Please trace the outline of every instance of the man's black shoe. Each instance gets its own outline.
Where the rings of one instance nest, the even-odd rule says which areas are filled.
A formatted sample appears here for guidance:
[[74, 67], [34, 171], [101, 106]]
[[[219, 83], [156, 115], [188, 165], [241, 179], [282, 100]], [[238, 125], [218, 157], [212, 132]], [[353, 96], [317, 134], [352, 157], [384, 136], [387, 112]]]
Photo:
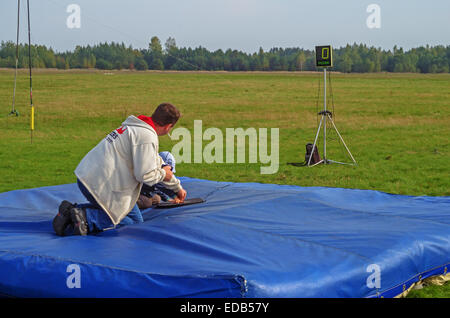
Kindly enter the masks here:
[[54, 218], [52, 223], [55, 233], [60, 236], [64, 236], [64, 232], [67, 227], [71, 222], [70, 209], [76, 206], [74, 205], [68, 201], [65, 200], [61, 202], [61, 203], [58, 210], [58, 213]]
[[88, 234], [89, 233], [88, 226], [85, 209], [81, 208], [71, 207], [70, 212], [71, 221], [73, 225], [73, 235], [81, 235], [83, 236]]

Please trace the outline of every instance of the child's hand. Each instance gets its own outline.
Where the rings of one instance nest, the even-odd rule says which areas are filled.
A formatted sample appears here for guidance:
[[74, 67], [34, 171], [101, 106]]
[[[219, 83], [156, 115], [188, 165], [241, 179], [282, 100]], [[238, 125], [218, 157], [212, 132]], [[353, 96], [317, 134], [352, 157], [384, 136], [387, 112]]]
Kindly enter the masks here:
[[185, 202], [184, 201], [185, 199], [187, 194], [186, 190], [182, 189], [177, 193], [177, 197], [174, 199], [177, 200], [178, 198], [179, 202], [174, 201], [177, 203]]
[[168, 201], [171, 202], [177, 204], [181, 203], [180, 199], [177, 197], [176, 197], [173, 199]]

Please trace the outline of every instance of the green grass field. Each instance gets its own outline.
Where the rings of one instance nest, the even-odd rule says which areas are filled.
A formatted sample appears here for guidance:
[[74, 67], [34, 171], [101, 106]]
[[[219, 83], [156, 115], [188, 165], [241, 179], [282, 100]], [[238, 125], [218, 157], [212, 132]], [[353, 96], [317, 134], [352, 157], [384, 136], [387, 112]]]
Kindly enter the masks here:
[[[176, 127], [184, 127], [193, 132], [194, 120], [202, 120], [203, 128], [216, 127], [225, 133], [225, 128], [279, 128], [279, 169], [275, 174], [265, 175], [260, 173], [261, 163], [177, 163], [177, 175], [220, 181], [251, 182], [371, 189], [395, 194], [441, 196], [450, 196], [449, 157], [450, 115], [450, 74], [331, 74], [332, 81], [335, 123], [359, 165], [322, 165], [312, 168], [291, 166], [287, 162], [303, 162], [306, 143], [313, 142], [318, 124], [317, 112], [323, 108], [321, 96], [317, 108], [318, 82], [322, 75], [317, 73], [144, 72], [118, 71], [106, 72], [93, 70], [75, 71], [33, 70], [33, 99], [36, 110], [33, 143], [30, 134], [29, 80], [26, 69], [19, 72], [16, 104], [20, 117], [8, 116], [12, 102], [14, 71], [2, 69], [0, 73], [0, 124], [2, 128], [0, 138], [0, 192], [76, 182], [73, 171], [83, 156], [108, 133], [119, 126], [128, 115], [150, 114], [159, 103], [167, 101], [178, 106], [183, 115]], [[331, 130], [327, 139], [327, 157], [334, 160], [350, 162], [336, 134]], [[177, 142], [164, 135], [160, 140], [160, 150], [170, 150]], [[450, 297], [450, 288], [448, 284], [438, 290], [432, 297]]]

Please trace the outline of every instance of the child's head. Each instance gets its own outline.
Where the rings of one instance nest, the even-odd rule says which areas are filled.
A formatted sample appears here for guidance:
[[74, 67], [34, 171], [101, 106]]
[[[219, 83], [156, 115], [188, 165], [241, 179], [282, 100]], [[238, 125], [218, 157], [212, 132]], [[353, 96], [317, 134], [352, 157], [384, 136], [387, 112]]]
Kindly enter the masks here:
[[164, 151], [159, 154], [160, 156], [166, 164], [170, 166], [173, 173], [175, 173], [175, 159], [173, 155], [169, 152], [168, 151]]

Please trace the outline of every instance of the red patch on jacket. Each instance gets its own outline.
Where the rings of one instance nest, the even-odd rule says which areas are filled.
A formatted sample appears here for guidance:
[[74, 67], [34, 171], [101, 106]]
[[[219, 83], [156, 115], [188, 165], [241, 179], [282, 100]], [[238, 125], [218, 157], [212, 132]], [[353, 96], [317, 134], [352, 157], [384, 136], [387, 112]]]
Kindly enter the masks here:
[[156, 130], [155, 125], [151, 117], [150, 117], [143, 115], [139, 115], [138, 118], [143, 121], [150, 125], [152, 128]]
[[127, 127], [123, 128], [123, 126], [120, 127], [116, 130], [120, 135], [124, 133], [127, 129]]

